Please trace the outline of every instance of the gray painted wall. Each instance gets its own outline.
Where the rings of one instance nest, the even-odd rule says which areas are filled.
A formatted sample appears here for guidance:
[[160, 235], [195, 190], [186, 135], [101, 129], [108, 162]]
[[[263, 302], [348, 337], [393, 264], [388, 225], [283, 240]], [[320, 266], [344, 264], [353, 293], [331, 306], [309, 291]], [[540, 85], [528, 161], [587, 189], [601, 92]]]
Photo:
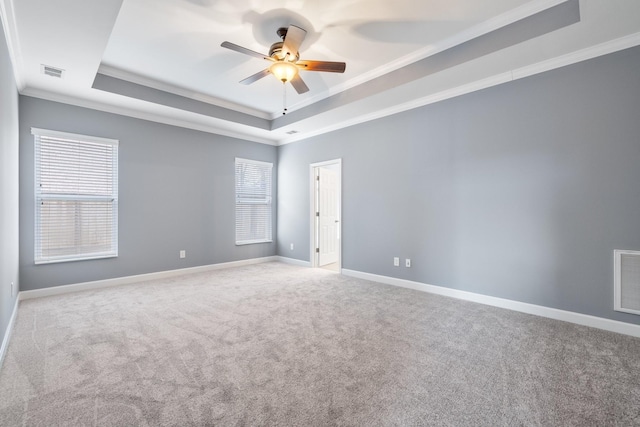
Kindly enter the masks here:
[[[634, 48], [546, 73], [278, 148], [278, 255], [309, 260], [309, 164], [336, 158], [343, 158], [343, 268], [405, 279], [639, 324], [640, 317], [613, 311], [613, 249], [640, 249], [640, 48]], [[392, 257], [412, 258], [412, 268], [392, 267]]]
[[[234, 159], [240, 157], [271, 162], [276, 166], [277, 151], [275, 147], [53, 102], [20, 96], [20, 272], [22, 291], [61, 285], [275, 255], [276, 243], [235, 246], [235, 232]], [[34, 187], [33, 138], [30, 132], [31, 127], [42, 128], [116, 139], [120, 140], [119, 153], [119, 257], [112, 259], [82, 261], [34, 266]], [[186, 249], [187, 258], [179, 260], [180, 249]]]
[[15, 284], [17, 293], [19, 274], [19, 266], [18, 255], [19, 245], [18, 228], [19, 220], [18, 197], [18, 122], [19, 98], [3, 28], [0, 21], [0, 343], [4, 337], [15, 304], [16, 298], [11, 295], [11, 281]]

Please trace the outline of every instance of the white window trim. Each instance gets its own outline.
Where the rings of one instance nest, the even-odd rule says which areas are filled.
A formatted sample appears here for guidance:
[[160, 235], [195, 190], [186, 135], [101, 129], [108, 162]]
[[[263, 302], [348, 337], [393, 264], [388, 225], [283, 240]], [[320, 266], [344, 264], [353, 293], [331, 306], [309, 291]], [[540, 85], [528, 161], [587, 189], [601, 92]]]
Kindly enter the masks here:
[[[235, 219], [236, 223], [235, 228], [235, 245], [238, 246], [262, 243], [273, 243], [273, 169], [274, 163], [242, 158], [235, 158], [234, 167], [234, 194], [235, 202], [234, 200]], [[236, 167], [239, 162], [269, 167], [271, 175], [271, 187], [269, 191], [268, 200], [267, 204], [270, 208], [270, 212], [269, 219], [271, 223], [269, 225], [271, 238], [246, 240], [237, 240], [237, 209], [238, 201], [236, 177]]]
[[65, 139], [74, 141], [85, 142], [92, 142], [96, 143], [112, 145], [117, 146], [119, 145], [119, 140], [107, 138], [77, 134], [57, 131], [37, 128], [31, 128], [31, 134], [35, 136], [43, 136], [47, 137]]
[[[113, 258], [117, 257], [119, 244], [118, 239], [119, 232], [118, 231], [118, 166], [119, 160], [117, 154], [115, 160], [116, 166], [114, 172], [115, 188], [114, 193], [110, 196], [64, 195], [49, 194], [43, 197], [38, 187], [38, 169], [36, 165], [38, 154], [34, 147], [34, 227], [34, 264], [38, 265], [87, 260]], [[41, 217], [38, 213], [38, 199], [57, 200], [92, 200], [99, 201], [110, 200], [114, 202], [113, 209], [114, 233], [111, 240], [114, 246], [114, 250], [106, 252], [99, 252], [83, 255], [72, 255], [43, 258], [41, 252], [42, 249], [37, 240], [40, 227], [40, 221]], [[78, 142], [84, 142], [115, 146], [119, 147], [119, 140], [44, 129], [32, 127], [30, 132], [34, 137], [34, 145], [36, 137], [46, 137], [62, 139]]]

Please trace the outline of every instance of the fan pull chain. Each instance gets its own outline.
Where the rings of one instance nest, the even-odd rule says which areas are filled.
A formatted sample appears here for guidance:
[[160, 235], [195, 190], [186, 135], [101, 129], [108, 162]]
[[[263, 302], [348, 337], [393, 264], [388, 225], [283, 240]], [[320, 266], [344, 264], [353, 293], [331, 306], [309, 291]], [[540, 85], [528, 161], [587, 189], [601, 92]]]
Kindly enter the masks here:
[[286, 104], [286, 82], [283, 82], [283, 115], [286, 115], [287, 111]]

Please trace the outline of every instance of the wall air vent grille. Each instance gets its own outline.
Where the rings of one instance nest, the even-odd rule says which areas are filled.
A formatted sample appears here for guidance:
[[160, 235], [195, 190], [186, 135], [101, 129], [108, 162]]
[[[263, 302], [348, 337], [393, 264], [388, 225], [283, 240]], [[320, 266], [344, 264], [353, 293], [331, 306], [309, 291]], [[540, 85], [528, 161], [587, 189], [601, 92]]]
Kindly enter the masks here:
[[632, 251], [614, 250], [615, 291], [614, 295], [615, 305], [615, 310], [640, 315], [640, 251]]
[[62, 78], [64, 73], [64, 70], [42, 64], [41, 69], [43, 74], [53, 77], [58, 78]]

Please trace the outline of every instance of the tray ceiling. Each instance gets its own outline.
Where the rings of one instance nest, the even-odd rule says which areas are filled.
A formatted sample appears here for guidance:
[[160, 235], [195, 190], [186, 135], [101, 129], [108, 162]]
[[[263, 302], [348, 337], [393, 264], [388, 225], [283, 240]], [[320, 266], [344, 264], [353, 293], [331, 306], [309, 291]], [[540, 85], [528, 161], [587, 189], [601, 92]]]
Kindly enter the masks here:
[[[635, 45], [640, 43], [640, 2], [633, 0], [485, 0], [398, 0], [305, 1], [195, 0], [102, 0], [94, 3], [81, 0], [1, 0], [1, 12], [21, 93], [138, 117], [273, 144], [285, 143], [421, 105]], [[270, 45], [279, 40], [275, 30], [291, 23], [305, 29], [308, 34], [300, 50], [301, 58], [347, 62], [345, 74], [301, 72], [311, 91], [301, 95], [285, 84], [287, 116], [282, 117], [283, 84], [270, 75], [247, 87], [237, 82], [267, 67], [267, 62], [219, 47], [224, 40], [267, 54]], [[42, 64], [65, 70], [62, 80], [42, 74]]]

